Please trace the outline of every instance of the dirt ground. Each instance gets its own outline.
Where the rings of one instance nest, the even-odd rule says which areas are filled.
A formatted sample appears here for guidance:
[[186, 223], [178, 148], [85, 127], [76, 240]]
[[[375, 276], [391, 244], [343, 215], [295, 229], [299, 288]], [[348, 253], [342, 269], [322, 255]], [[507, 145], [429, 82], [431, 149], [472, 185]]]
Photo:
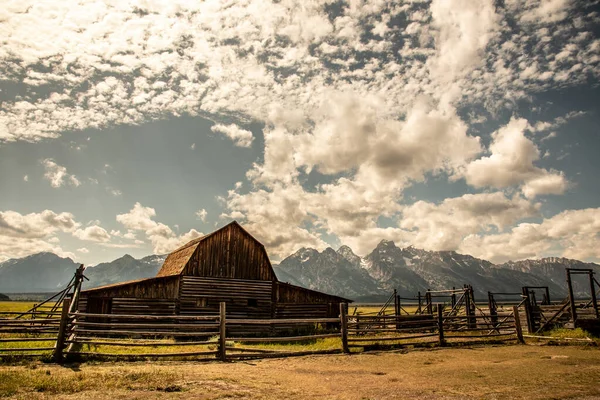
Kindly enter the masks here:
[[34, 363], [12, 366], [0, 366], [0, 397], [29, 399], [44, 398], [89, 399], [166, 399], [179, 398], [202, 399], [333, 399], [346, 400], [391, 399], [600, 399], [600, 349], [594, 347], [529, 345], [415, 350], [404, 352], [384, 352], [354, 355], [330, 355], [229, 363], [171, 362], [93, 363], [63, 366]]

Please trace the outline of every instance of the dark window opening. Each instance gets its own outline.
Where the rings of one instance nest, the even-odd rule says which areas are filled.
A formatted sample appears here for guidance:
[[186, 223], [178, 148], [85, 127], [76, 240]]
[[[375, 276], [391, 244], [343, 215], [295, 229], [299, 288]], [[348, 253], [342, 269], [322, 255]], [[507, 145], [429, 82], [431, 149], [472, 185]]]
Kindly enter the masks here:
[[257, 307], [258, 305], [258, 301], [255, 299], [248, 299], [248, 306], [251, 307]]

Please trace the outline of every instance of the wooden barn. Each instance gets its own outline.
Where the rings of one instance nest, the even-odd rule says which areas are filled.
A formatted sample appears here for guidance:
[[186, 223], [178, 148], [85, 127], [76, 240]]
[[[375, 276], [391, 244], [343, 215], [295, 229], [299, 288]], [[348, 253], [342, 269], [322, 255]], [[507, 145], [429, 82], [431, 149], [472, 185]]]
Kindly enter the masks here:
[[278, 281], [263, 245], [235, 221], [218, 230], [201, 238], [193, 240], [169, 254], [156, 277], [89, 289], [81, 292], [78, 308], [81, 312], [111, 314], [198, 315], [219, 313], [219, 302], [226, 302], [227, 316], [233, 318], [267, 319], [272, 318], [333, 318], [339, 315], [339, 304], [351, 302], [350, 300]]

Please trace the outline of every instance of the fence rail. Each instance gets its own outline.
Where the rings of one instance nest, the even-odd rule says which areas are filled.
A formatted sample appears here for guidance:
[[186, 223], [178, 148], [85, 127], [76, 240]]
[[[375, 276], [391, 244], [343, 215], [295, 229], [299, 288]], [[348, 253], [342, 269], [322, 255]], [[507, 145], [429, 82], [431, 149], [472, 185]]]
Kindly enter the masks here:
[[[97, 358], [181, 358], [199, 360], [235, 360], [320, 354], [349, 353], [358, 349], [394, 347], [405, 345], [446, 345], [457, 342], [522, 340], [518, 308], [514, 307], [512, 312], [492, 315], [455, 315], [444, 311], [442, 306], [436, 306], [436, 314], [400, 315], [348, 315], [346, 305], [341, 305], [339, 318], [266, 319], [226, 318], [226, 304], [221, 302], [219, 314], [198, 316], [188, 315], [140, 315], [83, 313], [75, 311], [71, 299], [65, 298], [61, 305], [60, 318], [26, 319], [0, 319], [0, 333], [9, 332], [0, 336], [0, 357], [11, 355], [28, 356], [53, 355], [55, 361], [60, 362], [66, 359]], [[281, 334], [285, 329], [289, 329], [286, 336]], [[16, 336], [22, 330], [27, 333]]]

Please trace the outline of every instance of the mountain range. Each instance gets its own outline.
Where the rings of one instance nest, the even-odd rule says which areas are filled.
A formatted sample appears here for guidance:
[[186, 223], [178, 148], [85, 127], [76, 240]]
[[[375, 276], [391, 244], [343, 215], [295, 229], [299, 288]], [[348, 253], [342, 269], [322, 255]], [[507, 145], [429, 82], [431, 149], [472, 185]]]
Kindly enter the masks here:
[[[488, 291], [518, 293], [522, 286], [548, 286], [553, 300], [559, 300], [567, 295], [565, 268], [591, 268], [600, 273], [599, 264], [557, 257], [494, 264], [488, 261], [450, 251], [428, 251], [412, 247], [400, 248], [390, 241], [383, 240], [367, 256], [359, 257], [346, 245], [336, 250], [328, 248], [320, 252], [311, 248], [303, 248], [281, 261], [274, 269], [280, 281], [286, 282], [359, 301], [383, 301], [396, 288], [402, 297], [413, 297], [419, 292], [423, 293], [428, 289], [445, 289], [472, 284], [477, 299], [485, 300]], [[69, 258], [62, 258], [52, 253], [39, 253], [24, 258], [8, 260], [0, 264], [0, 293], [45, 292], [55, 292], [64, 288], [79, 265]], [[126, 255], [115, 260], [87, 268], [84, 273], [89, 280], [84, 283], [84, 289], [130, 280], [146, 278], [155, 276], [165, 259], [166, 255], [153, 255], [139, 259]], [[589, 296], [589, 283], [580, 276], [573, 279], [575, 295]]]

